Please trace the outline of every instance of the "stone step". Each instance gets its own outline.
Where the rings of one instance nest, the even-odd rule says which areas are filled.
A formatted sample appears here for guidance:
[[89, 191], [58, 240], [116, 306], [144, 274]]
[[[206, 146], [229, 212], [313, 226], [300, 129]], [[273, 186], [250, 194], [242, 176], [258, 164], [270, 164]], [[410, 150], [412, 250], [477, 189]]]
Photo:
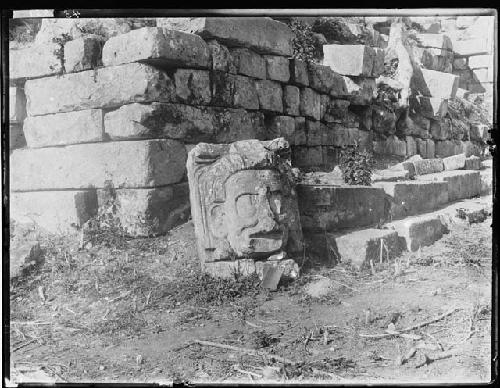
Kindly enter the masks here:
[[481, 180], [479, 171], [457, 170], [452, 171], [445, 171], [438, 173], [424, 175], [417, 177], [417, 180], [424, 181], [431, 181], [436, 182], [443, 181], [447, 183], [448, 201], [451, 202], [456, 200], [474, 197], [479, 195], [481, 191]]

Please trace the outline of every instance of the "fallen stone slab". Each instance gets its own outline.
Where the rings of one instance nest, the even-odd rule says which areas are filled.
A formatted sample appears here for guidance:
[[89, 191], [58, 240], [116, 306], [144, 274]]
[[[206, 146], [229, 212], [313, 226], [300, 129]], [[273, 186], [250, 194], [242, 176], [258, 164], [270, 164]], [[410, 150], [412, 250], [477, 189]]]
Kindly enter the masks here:
[[377, 77], [379, 75], [374, 75], [373, 69], [376, 53], [374, 49], [368, 46], [362, 45], [346, 45], [328, 44], [323, 46], [323, 65], [329, 66], [334, 71], [340, 74], [350, 76]]
[[12, 192], [10, 196], [10, 217], [15, 221], [21, 223], [35, 224], [50, 233], [63, 234], [74, 232], [93, 216], [97, 214], [98, 205], [96, 191], [96, 190], [61, 191]]
[[65, 113], [51, 114], [40, 116], [28, 116], [24, 122], [23, 129], [28, 147], [33, 148], [93, 142], [104, 141], [103, 112], [101, 109], [91, 109]]
[[210, 64], [210, 56], [208, 47], [204, 40], [197, 35], [184, 32], [154, 27], [143, 27], [145, 28], [136, 29], [129, 32], [112, 37], [105, 42], [102, 52], [102, 61], [105, 66], [112, 66], [139, 61], [157, 66], [193, 67], [194, 68], [208, 68]]
[[11, 279], [20, 277], [31, 269], [43, 262], [43, 256], [44, 252], [41, 247], [39, 241], [11, 241], [11, 244], [9, 248], [9, 269]]
[[[187, 182], [157, 188], [143, 189], [118, 189], [114, 190], [114, 203], [116, 206], [116, 211], [113, 215], [119, 220], [121, 225], [128, 234], [135, 237], [149, 237], [164, 234], [173, 227], [189, 218], [189, 191]], [[104, 189], [98, 189], [97, 193], [99, 208], [105, 205], [110, 198], [108, 192]]]
[[29, 79], [49, 76], [62, 73], [62, 46], [56, 43], [49, 43], [45, 44], [37, 44], [21, 49], [13, 50], [9, 50], [9, 76], [10, 80]]
[[102, 65], [102, 48], [104, 44], [104, 40], [101, 36], [95, 35], [89, 35], [65, 43], [64, 48], [64, 68], [66, 73], [76, 72], [95, 68], [98, 66]]
[[442, 159], [438, 158], [432, 159], [425, 159], [413, 161], [412, 163], [414, 166], [416, 175], [423, 175], [435, 173], [443, 171], [445, 167]]
[[464, 169], [467, 170], [480, 170], [481, 168], [481, 159], [477, 156], [473, 155], [467, 158], [466, 157]]
[[447, 182], [448, 201], [450, 202], [461, 199], [470, 198], [479, 195], [481, 191], [481, 180], [479, 171], [460, 171], [457, 170], [453, 171], [445, 171], [440, 173], [430, 174], [418, 177], [419, 180], [432, 181], [443, 181]]
[[448, 228], [442, 221], [440, 217], [434, 214], [430, 215], [424, 215], [409, 217], [399, 221], [395, 221], [384, 225], [390, 230], [394, 230], [400, 238], [400, 243], [404, 250], [412, 251], [416, 251], [423, 247], [432, 245], [436, 241], [442, 238], [443, 234], [448, 233]]
[[291, 56], [293, 52], [292, 45], [293, 33], [287, 25], [267, 17], [209, 17], [205, 18], [157, 18], [157, 26], [196, 34], [201, 36], [204, 39], [214, 39], [230, 47], [243, 47], [250, 48], [261, 54], [270, 54], [286, 56]]
[[441, 181], [436, 182], [432, 181], [422, 181], [390, 182], [376, 182], [372, 185], [377, 188], [382, 188], [389, 197], [390, 203], [390, 213], [393, 219], [398, 219], [417, 214], [435, 210], [448, 202], [448, 186], [447, 182]]
[[22, 123], [26, 116], [26, 97], [24, 93], [24, 89], [19, 86], [9, 86], [9, 123]]
[[299, 184], [297, 188], [301, 222], [303, 230], [310, 231], [331, 231], [364, 226], [374, 225], [378, 223], [386, 217], [385, 199], [384, 192], [378, 188], [367, 186], [353, 186], [313, 185]]
[[385, 169], [383, 170], [375, 170], [372, 174], [372, 182], [385, 181], [391, 182], [405, 180], [409, 179], [410, 173], [406, 170], [397, 170]]
[[179, 182], [185, 173], [186, 152], [182, 143], [174, 140], [145, 140], [137, 141], [106, 142], [34, 149], [23, 149], [15, 150], [11, 155], [11, 191], [29, 191], [59, 189], [102, 188], [106, 186], [106, 182], [111, 181], [114, 187], [131, 188], [140, 188], [160, 186]]
[[[62, 75], [58, 77], [50, 77], [25, 81], [25, 93], [28, 101], [27, 112], [29, 116], [57, 113], [96, 108], [111, 108], [134, 102], [175, 102], [175, 86], [172, 79], [168, 77], [166, 73], [145, 64], [134, 63]], [[50, 98], [47, 98], [47, 90], [51, 91]]]
[[454, 155], [452, 156], [446, 157], [442, 159], [445, 171], [446, 170], [455, 170], [462, 169], [465, 167], [465, 163], [466, 157], [465, 152], [461, 154]]
[[378, 263], [382, 261], [388, 261], [392, 260], [400, 255], [402, 251], [400, 245], [397, 232], [385, 229], [365, 229], [347, 233], [340, 236], [336, 236], [335, 241], [336, 251], [342, 263], [348, 263], [359, 270], [370, 265], [370, 261], [374, 263]]
[[430, 93], [430, 97], [434, 97], [446, 99], [447, 98], [454, 98], [456, 94], [458, 87], [459, 81], [459, 77], [455, 75], [438, 71], [423, 69], [421, 70], [426, 87]]

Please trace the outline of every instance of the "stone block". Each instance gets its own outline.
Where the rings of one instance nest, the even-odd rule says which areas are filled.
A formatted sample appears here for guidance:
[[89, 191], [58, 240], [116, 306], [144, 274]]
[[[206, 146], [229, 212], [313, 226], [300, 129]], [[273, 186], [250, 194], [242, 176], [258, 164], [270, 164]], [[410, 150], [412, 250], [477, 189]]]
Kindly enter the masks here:
[[300, 114], [304, 116], [312, 118], [316, 120], [320, 120], [321, 109], [320, 99], [320, 95], [310, 88], [303, 88], [300, 93]]
[[[166, 73], [144, 64], [133, 63], [119, 66], [68, 74], [57, 77], [44, 78], [25, 81], [25, 93], [28, 101], [27, 110], [28, 115], [40, 115], [96, 108], [111, 108], [134, 102], [144, 102], [159, 101], [171, 102], [175, 97], [175, 87], [173, 82]], [[47, 90], [50, 90], [50, 96], [47, 96]]]
[[298, 87], [291, 85], [287, 85], [283, 87], [283, 109], [285, 114], [293, 116], [298, 116], [300, 113], [300, 91]]
[[286, 157], [277, 157], [289, 153], [289, 145], [284, 139], [280, 138], [269, 141], [247, 140], [225, 145], [219, 145], [200, 143], [190, 151], [187, 163], [191, 209], [200, 260], [205, 263], [248, 258], [269, 258], [275, 254], [292, 255], [303, 251], [303, 242], [296, 195], [291, 178], [291, 168]]
[[366, 186], [348, 186], [314, 185], [298, 184], [297, 189], [302, 226], [304, 231], [335, 231], [350, 228], [374, 225], [386, 218], [384, 193], [382, 189]]
[[417, 146], [414, 138], [410, 136], [406, 136], [405, 138], [406, 146], [406, 156], [410, 157], [417, 154]]
[[177, 101], [187, 104], [198, 105], [207, 105], [211, 103], [211, 87], [209, 71], [205, 70], [179, 69], [175, 72], [174, 76], [176, 95]]
[[373, 149], [374, 153], [381, 154], [389, 155], [406, 156], [406, 141], [400, 140], [395, 136], [389, 136], [386, 140], [376, 141], [373, 142]]
[[478, 69], [473, 69], [472, 72], [474, 81], [481, 83], [486, 83], [495, 81], [494, 80], [494, 71], [492, 67], [491, 69], [485, 68], [482, 68]]
[[458, 41], [455, 41], [453, 45], [453, 50], [456, 55], [463, 56], [470, 56], [477, 55], [488, 54], [490, 50], [488, 39], [480, 38], [475, 39], [470, 39]]
[[467, 170], [480, 170], [481, 168], [481, 161], [480, 157], [473, 155], [467, 158], [466, 157], [464, 169]]
[[442, 141], [435, 141], [435, 153], [437, 157], [444, 158], [450, 156], [459, 154], [464, 151], [462, 142], [454, 140], [446, 140]]
[[315, 146], [311, 147], [307, 146], [299, 146], [295, 145], [297, 146], [292, 147], [292, 166], [305, 168], [323, 165], [324, 159], [323, 150], [321, 146]]
[[106, 142], [89, 144], [83, 144], [60, 147], [15, 150], [11, 155], [11, 191], [28, 191], [60, 189], [103, 188], [108, 180], [115, 188], [140, 188], [160, 186], [179, 182], [185, 174], [185, 164], [186, 156], [183, 144], [174, 140], [147, 140], [139, 141]]
[[65, 113], [50, 114], [41, 116], [29, 116], [24, 122], [23, 129], [28, 147], [33, 148], [74, 144], [102, 141], [104, 140], [103, 113], [102, 109], [90, 109]]
[[372, 72], [372, 77], [379, 77], [384, 71], [385, 50], [378, 48], [374, 48], [375, 54], [375, 55]]
[[474, 197], [480, 195], [481, 187], [481, 180], [479, 171], [461, 171], [458, 170], [454, 171], [445, 171], [440, 173], [425, 175], [418, 178], [418, 179], [428, 181], [443, 181], [447, 183], [448, 201], [450, 202], [462, 199]]
[[139, 29], [131, 30], [130, 32], [112, 37], [105, 42], [102, 52], [102, 61], [105, 66], [111, 66], [139, 61], [157, 66], [162, 66], [204, 68], [210, 67], [210, 53], [207, 44], [199, 36], [180, 31], [170, 30], [162, 28], [152, 27], [145, 27]]
[[[317, 64], [310, 62], [307, 67], [308, 68], [309, 82], [310, 87], [319, 92], [324, 93], [331, 93], [333, 88], [334, 89], [339, 82], [338, 79], [342, 77], [334, 72], [330, 67]], [[333, 90], [333, 94], [345, 92], [344, 90], [337, 91]]]
[[12, 80], [38, 78], [62, 73], [62, 52], [63, 54], [62, 46], [56, 43], [48, 43], [46, 44], [36, 44], [18, 50], [13, 49], [9, 50], [9, 78]]
[[411, 96], [410, 99], [410, 106], [418, 113], [429, 119], [435, 118], [438, 119], [445, 116], [448, 111], [448, 100], [444, 99], [432, 97], [431, 98], [423, 96]]
[[422, 47], [436, 48], [445, 51], [453, 51], [454, 49], [451, 39], [447, 35], [443, 34], [436, 34], [423, 33], [415, 35], [419, 43], [419, 46]]
[[464, 141], [463, 144], [463, 150], [466, 156], [466, 157], [475, 156], [481, 156], [483, 153], [484, 146], [480, 143], [479, 144], [475, 142], [469, 141]]
[[80, 71], [93, 69], [102, 64], [102, 49], [104, 42], [102, 37], [95, 35], [91, 35], [66, 42], [64, 46], [64, 68], [66, 73], [76, 72]]
[[[389, 197], [390, 203], [390, 213], [393, 219], [400, 219], [409, 216], [434, 210], [448, 202], [448, 198], [447, 183], [443, 181], [408, 181], [404, 182], [374, 182], [373, 187], [383, 188], [386, 193]], [[429, 175], [423, 175], [424, 177]]]
[[[294, 145], [306, 145], [307, 141], [306, 130], [306, 121], [305, 117], [295, 117], [295, 130]], [[292, 147], [292, 151], [293, 153], [293, 149]]]
[[405, 250], [414, 251], [418, 251], [421, 247], [430, 246], [436, 241], [442, 238], [443, 234], [449, 232], [446, 226], [437, 215], [423, 215], [421, 216], [410, 217], [403, 220], [392, 222], [385, 225], [387, 227], [391, 230], [395, 230], [400, 238], [400, 242], [404, 243]]
[[346, 123], [352, 119], [349, 110], [350, 102], [346, 100], [338, 99], [334, 99], [326, 96], [325, 110], [323, 115], [322, 120], [328, 123], [332, 122], [339, 123]]
[[429, 96], [432, 97], [447, 99], [448, 98], [454, 98], [456, 94], [458, 88], [459, 82], [459, 77], [455, 75], [438, 71], [423, 69], [421, 69], [422, 74], [425, 85], [430, 94]]
[[288, 116], [273, 116], [269, 121], [267, 126], [268, 134], [267, 138], [270, 140], [280, 137], [285, 138], [291, 145], [295, 144], [295, 118]]
[[306, 140], [307, 138], [306, 144], [309, 146], [320, 146], [324, 144], [323, 133], [323, 128], [320, 122], [308, 119], [306, 119]]
[[235, 75], [222, 72], [212, 72], [212, 104], [217, 106], [238, 107], [253, 110], [259, 109], [259, 98], [257, 92], [255, 81], [247, 77], [239, 75]]
[[418, 139], [417, 137], [416, 141], [417, 145], [417, 153], [423, 158], [427, 159], [431, 159], [435, 157], [435, 146], [434, 142], [430, 139]]
[[[115, 215], [126, 232], [132, 236], [137, 237], [147, 237], [164, 234], [173, 227], [189, 218], [189, 191], [187, 182], [177, 184], [158, 188], [130, 189], [120, 189], [114, 190], [116, 209]], [[98, 189], [97, 193], [99, 207], [105, 204], [109, 194], [104, 190]]]
[[381, 259], [380, 252], [383, 252], [382, 257], [382, 261], [392, 261], [394, 258], [399, 257], [402, 251], [398, 237], [397, 231], [382, 229], [364, 229], [341, 235], [335, 237], [335, 248], [333, 248], [342, 263], [350, 264], [359, 270], [365, 267], [370, 267], [370, 260], [374, 263], [379, 263]]
[[414, 166], [416, 175], [423, 175], [435, 173], [443, 171], [444, 167], [443, 160], [438, 158], [434, 158], [432, 159], [426, 159], [416, 160], [412, 162], [413, 166]]
[[216, 113], [215, 120], [215, 137], [214, 142], [219, 143], [228, 143], [241, 140], [256, 139], [263, 140], [268, 138], [264, 123], [264, 116], [262, 112], [249, 112], [243, 109], [223, 109]]
[[454, 170], [463, 169], [465, 166], [465, 162], [466, 156], [464, 152], [463, 154], [459, 154], [447, 157], [446, 157], [442, 159], [444, 167], [444, 170]]
[[490, 127], [488, 125], [477, 123], [472, 123], [470, 127], [470, 138], [471, 140], [480, 141], [487, 141], [489, 138], [489, 131]]
[[290, 68], [289, 61], [287, 58], [280, 56], [272, 56], [266, 55], [264, 57], [266, 64], [266, 78], [270, 80], [278, 81], [286, 83], [290, 80]]
[[283, 93], [281, 85], [277, 82], [268, 80], [259, 80], [255, 82], [255, 85], [257, 92], [259, 104], [260, 109], [279, 113], [283, 113]]
[[391, 135], [395, 134], [396, 130], [396, 115], [394, 111], [387, 109], [387, 107], [378, 105], [373, 105], [371, 108], [372, 113], [371, 128], [376, 132], [386, 135]]
[[431, 119], [430, 132], [433, 139], [438, 140], [446, 140], [452, 137], [452, 121], [446, 118], [440, 119]]
[[306, 62], [298, 59], [290, 59], [289, 63], [290, 65], [290, 82], [299, 86], [305, 86], [305, 87], [309, 86], [309, 78], [307, 66]]
[[9, 150], [11, 151], [15, 149], [26, 147], [26, 141], [25, 136], [23, 130], [23, 124], [11, 123], [9, 126]]
[[250, 48], [261, 54], [270, 54], [286, 56], [291, 56], [293, 51], [292, 46], [293, 33], [287, 25], [267, 17], [208, 17], [206, 18], [161, 18], [157, 20], [157, 25], [200, 35], [204, 39], [214, 39], [230, 47], [243, 47]]
[[266, 79], [266, 62], [264, 58], [260, 55], [256, 53], [251, 50], [244, 48], [237, 48], [233, 49], [230, 49], [230, 51], [233, 61], [237, 73], [243, 75], [260, 79]]
[[488, 54], [490, 55], [477, 55], [468, 57], [468, 62], [469, 68], [473, 69], [480, 68], [493, 68], [494, 58], [492, 54]]
[[215, 40], [211, 40], [207, 42], [211, 60], [211, 69], [213, 70], [232, 73], [234, 74], [236, 73], [236, 69], [234, 65], [233, 60], [228, 48], [222, 45]]
[[359, 129], [346, 127], [335, 123], [331, 123], [333, 124], [328, 124], [327, 129], [328, 129], [326, 142], [323, 142], [323, 144], [337, 146], [337, 147], [352, 146], [360, 143], [360, 133]]
[[352, 104], [359, 105], [367, 105], [371, 104], [377, 90], [376, 83], [374, 78], [354, 77], [343, 77], [346, 87], [347, 92], [346, 97], [350, 100]]
[[24, 93], [24, 89], [19, 86], [9, 86], [9, 123], [22, 123], [26, 116], [26, 97]]
[[362, 45], [345, 45], [329, 44], [327, 45], [323, 45], [323, 52], [324, 56], [323, 61], [323, 65], [329, 66], [334, 71], [342, 75], [371, 77], [375, 76], [373, 72], [373, 67], [376, 56], [376, 53], [374, 49], [368, 46]]
[[382, 170], [377, 170], [373, 171], [371, 178], [372, 182], [385, 181], [389, 182], [400, 181], [409, 179], [410, 174], [408, 170], [397, 170], [386, 169]]
[[20, 223], [34, 223], [43, 229], [50, 233], [65, 234], [69, 232], [74, 232], [93, 216], [97, 214], [98, 204], [97, 199], [96, 190], [67, 190], [63, 191], [43, 191], [21, 192], [12, 192], [10, 196], [10, 218]]

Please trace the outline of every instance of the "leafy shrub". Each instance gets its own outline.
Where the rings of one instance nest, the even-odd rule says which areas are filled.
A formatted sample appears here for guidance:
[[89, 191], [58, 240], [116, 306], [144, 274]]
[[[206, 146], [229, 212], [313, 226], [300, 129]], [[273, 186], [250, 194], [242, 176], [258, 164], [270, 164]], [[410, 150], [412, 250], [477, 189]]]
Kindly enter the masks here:
[[371, 175], [375, 163], [372, 154], [366, 151], [359, 151], [359, 146], [346, 146], [348, 147], [343, 147], [340, 153], [340, 160], [339, 167], [343, 174], [344, 180], [347, 184], [356, 185], [371, 185]]
[[313, 62], [319, 60], [322, 56], [322, 46], [319, 39], [312, 30], [312, 27], [296, 18], [292, 18], [289, 24], [290, 28], [294, 34], [294, 37], [292, 42], [293, 46], [293, 58], [303, 60], [309, 62]]

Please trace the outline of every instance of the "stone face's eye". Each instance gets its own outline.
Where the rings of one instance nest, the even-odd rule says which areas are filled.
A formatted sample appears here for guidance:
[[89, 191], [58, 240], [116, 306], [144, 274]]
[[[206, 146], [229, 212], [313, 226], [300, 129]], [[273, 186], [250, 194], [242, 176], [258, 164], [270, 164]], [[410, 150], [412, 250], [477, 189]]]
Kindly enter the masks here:
[[236, 208], [238, 215], [243, 218], [253, 217], [255, 215], [256, 211], [257, 195], [249, 194], [243, 194], [238, 197], [236, 201]]

